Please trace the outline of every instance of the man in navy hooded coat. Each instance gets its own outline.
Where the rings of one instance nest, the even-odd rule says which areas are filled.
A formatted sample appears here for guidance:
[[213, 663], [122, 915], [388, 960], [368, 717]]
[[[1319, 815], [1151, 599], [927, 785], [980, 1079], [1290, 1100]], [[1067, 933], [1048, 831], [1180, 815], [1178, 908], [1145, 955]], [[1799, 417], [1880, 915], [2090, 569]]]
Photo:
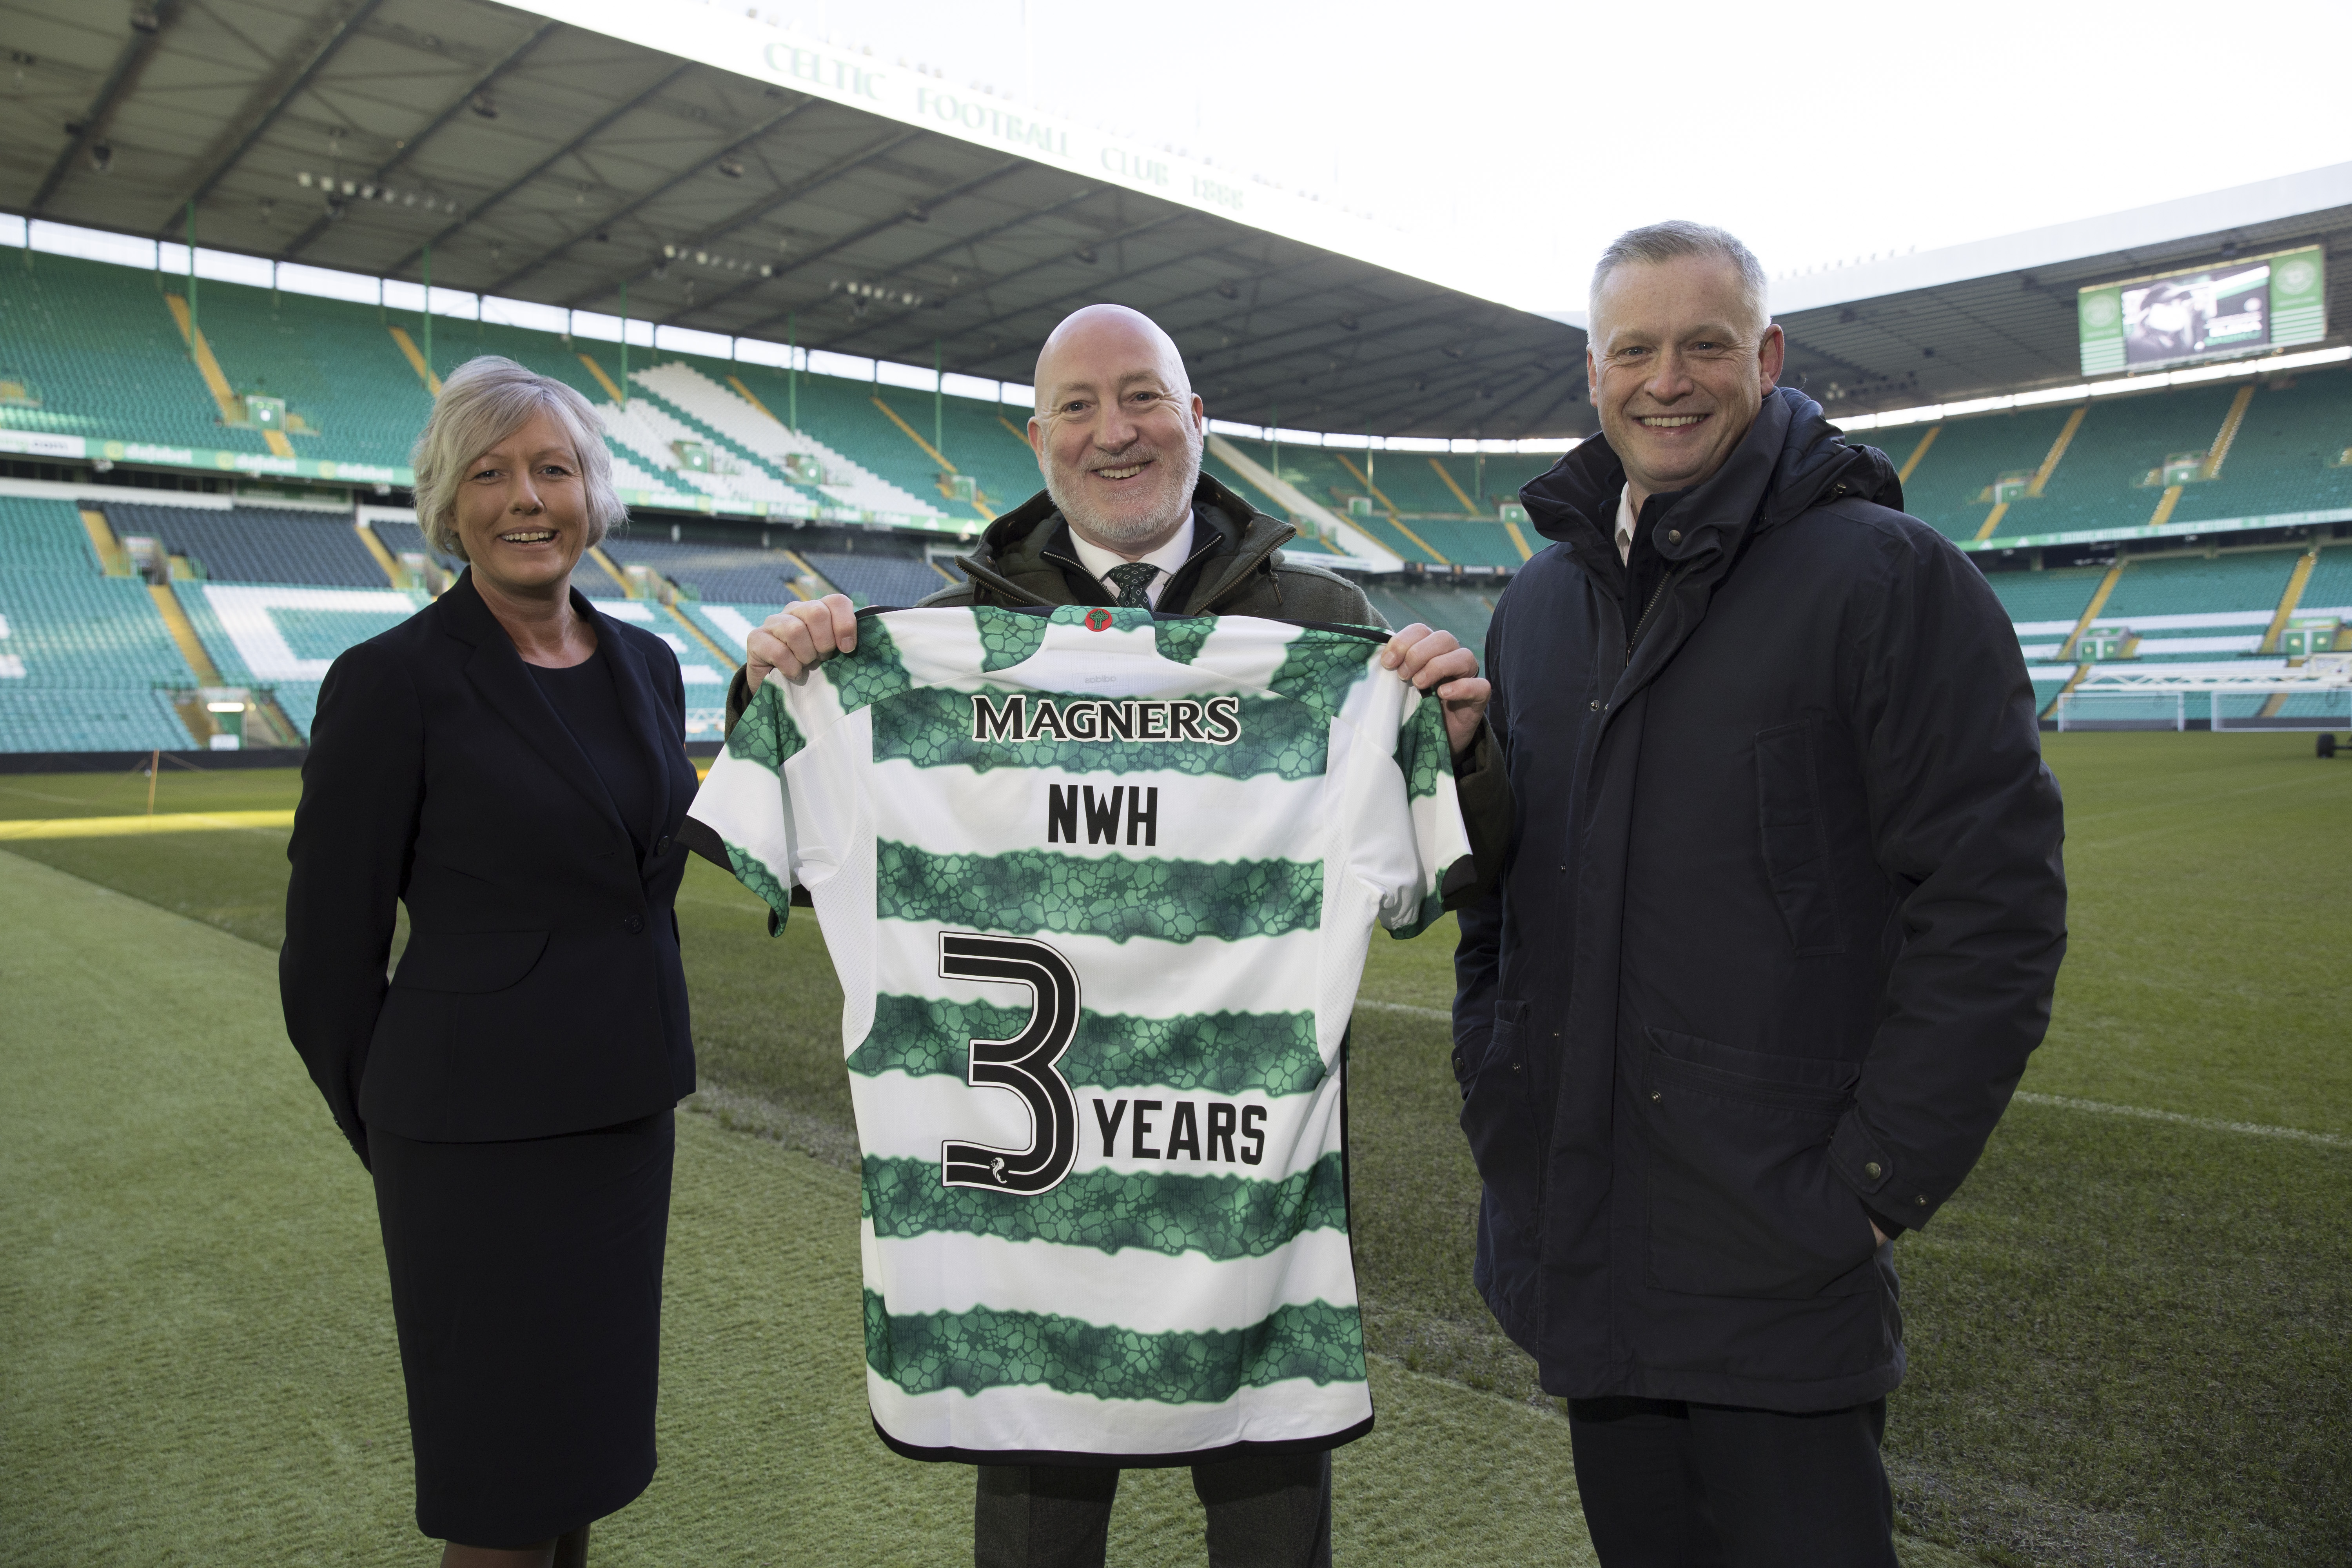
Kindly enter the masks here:
[[1784, 351], [1754, 256], [1723, 231], [1677, 222], [1631, 232], [1613, 244], [1594, 276], [1588, 363], [1602, 431], [1521, 492], [1547, 548], [1500, 598], [1486, 645], [1494, 725], [1517, 805], [1512, 847], [1494, 892], [1461, 916], [1454, 1057], [1465, 1127], [1484, 1181], [1475, 1280], [1501, 1325], [1538, 1360], [1545, 1389], [1568, 1398], [1580, 1492], [1604, 1568], [1711, 1563], [1893, 1567], [1890, 1498], [1879, 1453], [1887, 1395], [1904, 1373], [1894, 1238], [1928, 1224], [1973, 1167], [2042, 1034], [2064, 941], [2061, 798], [2040, 756], [2033, 695], [2010, 620], [1969, 559], [1901, 508], [1900, 485], [1880, 452], [1845, 443], [1810, 398], [1776, 385]]

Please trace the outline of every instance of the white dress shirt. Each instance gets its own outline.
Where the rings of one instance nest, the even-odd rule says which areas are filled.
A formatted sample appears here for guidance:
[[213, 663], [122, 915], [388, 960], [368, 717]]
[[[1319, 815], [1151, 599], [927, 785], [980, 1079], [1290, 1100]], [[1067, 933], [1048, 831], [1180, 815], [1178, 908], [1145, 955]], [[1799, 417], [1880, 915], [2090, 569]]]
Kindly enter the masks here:
[[[1149, 602], [1155, 609], [1165, 588], [1192, 552], [1197, 523], [1190, 512], [1174, 535], [1162, 545], [1137, 560], [1159, 568], [1159, 574], [1144, 589]], [[1115, 595], [1117, 591], [1108, 575], [1110, 571], [1128, 563], [1126, 556], [1086, 541], [1074, 527], [1070, 531], [1071, 542], [1082, 565]]]
[[1622, 487], [1616, 516], [1614, 540], [1621, 556], [1621, 563], [1630, 564], [1630, 552], [1638, 516], [1632, 508], [1630, 498], [1630, 484]]

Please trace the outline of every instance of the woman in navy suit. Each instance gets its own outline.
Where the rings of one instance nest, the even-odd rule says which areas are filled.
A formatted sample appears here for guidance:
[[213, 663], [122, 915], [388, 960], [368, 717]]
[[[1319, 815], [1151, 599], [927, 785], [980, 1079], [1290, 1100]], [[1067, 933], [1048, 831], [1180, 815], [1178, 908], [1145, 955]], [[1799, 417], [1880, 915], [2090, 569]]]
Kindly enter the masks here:
[[[658, 637], [601, 615], [569, 582], [582, 553], [623, 518], [595, 412], [577, 392], [506, 360], [485, 357], [467, 363], [445, 385], [414, 457], [418, 518], [430, 542], [468, 567], [430, 608], [337, 658], [322, 686], [294, 830], [281, 990], [289, 1035], [375, 1185], [415, 1444], [419, 1528], [446, 1542], [444, 1567], [584, 1563], [590, 1522], [634, 1500], [653, 1475], [660, 1298], [676, 1104], [696, 1083], [673, 901], [685, 860], [676, 837], [698, 783], [683, 748], [684, 696], [677, 658]], [[387, 984], [396, 900], [407, 904], [412, 936]]]

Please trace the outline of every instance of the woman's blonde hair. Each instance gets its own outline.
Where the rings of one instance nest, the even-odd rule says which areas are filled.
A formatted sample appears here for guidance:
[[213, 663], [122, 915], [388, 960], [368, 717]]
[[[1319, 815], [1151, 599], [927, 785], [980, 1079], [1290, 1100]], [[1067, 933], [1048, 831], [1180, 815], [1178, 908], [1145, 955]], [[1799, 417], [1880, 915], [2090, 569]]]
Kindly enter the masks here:
[[463, 561], [467, 559], [455, 520], [457, 496], [468, 466], [542, 411], [551, 416], [570, 433], [586, 495], [589, 545], [600, 543], [612, 527], [625, 521], [627, 511], [613, 488], [611, 460], [593, 406], [577, 390], [502, 357], [485, 355], [466, 362], [446, 382], [412, 454], [414, 503], [419, 525], [430, 547]]

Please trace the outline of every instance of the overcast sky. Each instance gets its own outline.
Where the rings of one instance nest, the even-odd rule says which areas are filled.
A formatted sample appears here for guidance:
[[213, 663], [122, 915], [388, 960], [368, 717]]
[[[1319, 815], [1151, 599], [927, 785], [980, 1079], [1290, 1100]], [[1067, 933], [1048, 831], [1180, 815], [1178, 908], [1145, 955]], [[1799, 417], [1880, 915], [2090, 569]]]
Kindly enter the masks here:
[[1584, 275], [1611, 235], [1666, 216], [1717, 222], [1743, 236], [1773, 273], [2000, 235], [2352, 160], [2352, 122], [2340, 77], [2352, 38], [2352, 5], [2271, 0], [2263, 5], [1983, 0], [1970, 5], [1618, 5], [1197, 0], [1189, 5], [1106, 5], [1098, 0], [761, 0], [761, 9], [807, 29], [1093, 122], [1332, 195], [1393, 223], [1458, 241], [1486, 293], [1532, 310], [1581, 309]]

